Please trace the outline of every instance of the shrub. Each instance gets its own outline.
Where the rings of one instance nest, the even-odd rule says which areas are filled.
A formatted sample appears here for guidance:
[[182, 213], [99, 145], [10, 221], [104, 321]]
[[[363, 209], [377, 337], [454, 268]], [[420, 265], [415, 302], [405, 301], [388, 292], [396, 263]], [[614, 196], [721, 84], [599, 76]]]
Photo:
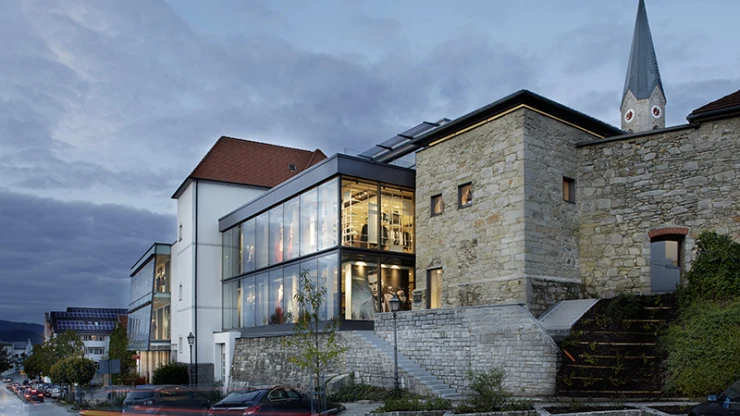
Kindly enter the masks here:
[[395, 391], [391, 389], [363, 384], [353, 384], [345, 385], [336, 392], [328, 396], [328, 400], [335, 402], [354, 402], [359, 400], [382, 401], [395, 398], [397, 399], [411, 396], [411, 394], [405, 390]]
[[183, 364], [170, 362], [159, 366], [153, 373], [152, 378], [152, 383], [156, 385], [165, 384], [187, 385], [189, 382], [189, 375], [187, 366]]
[[498, 411], [503, 408], [512, 395], [504, 389], [503, 384], [505, 373], [501, 368], [492, 368], [486, 371], [469, 371], [468, 374], [470, 381], [469, 387], [472, 392], [469, 398], [468, 405], [476, 412], [485, 412]]
[[678, 291], [680, 308], [678, 322], [672, 326], [661, 336], [659, 346], [668, 355], [665, 364], [667, 371], [664, 389], [692, 396], [702, 396], [711, 391], [721, 391], [735, 381], [740, 373], [740, 362], [736, 359], [740, 354], [740, 282], [740, 245], [727, 236], [704, 230], [697, 239], [697, 255], [692, 264], [691, 270], [686, 274], [687, 285]]
[[373, 413], [378, 413], [400, 411], [422, 411], [445, 410], [452, 409], [452, 405], [450, 401], [439, 398], [430, 399], [425, 401], [420, 400], [417, 398], [403, 398], [399, 399], [395, 399], [387, 400], [384, 405], [374, 410]]

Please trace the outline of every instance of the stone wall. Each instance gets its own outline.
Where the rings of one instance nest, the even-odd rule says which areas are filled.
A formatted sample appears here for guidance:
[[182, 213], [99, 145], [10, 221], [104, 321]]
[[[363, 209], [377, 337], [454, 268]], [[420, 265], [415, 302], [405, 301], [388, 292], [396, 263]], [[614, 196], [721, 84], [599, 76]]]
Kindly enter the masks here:
[[576, 128], [533, 111], [525, 110], [524, 141], [525, 241], [524, 260], [528, 289], [527, 304], [535, 315], [542, 313], [550, 306], [562, 300], [578, 298], [580, 294], [580, 278], [578, 245], [579, 229], [578, 206], [574, 203], [563, 200], [563, 177], [576, 179], [578, 175], [578, 153], [574, 150], [577, 143], [593, 140], [597, 137]]
[[[497, 305], [398, 312], [397, 317], [399, 350], [463, 394], [467, 393], [468, 379], [468, 370], [486, 370], [492, 367], [501, 367], [506, 371], [505, 384], [508, 390], [515, 394], [533, 396], [554, 394], [559, 356], [559, 349], [524, 305]], [[393, 342], [393, 324], [392, 313], [376, 314], [375, 332], [389, 343]]]
[[690, 266], [695, 239], [703, 230], [714, 230], [740, 241], [740, 215], [737, 209], [740, 192], [740, 118], [707, 122], [700, 126], [590, 145], [579, 148], [580, 168], [578, 183], [580, 226], [580, 268], [587, 296], [609, 297], [621, 292], [650, 293], [650, 244], [649, 231], [666, 227], [688, 227], [689, 233], [683, 241], [681, 267], [685, 272]]
[[[443, 307], [479, 305], [497, 303], [523, 303], [527, 301], [526, 286], [523, 281], [524, 267], [524, 153], [523, 136], [524, 110], [518, 110], [417, 153], [416, 161], [416, 225], [417, 239], [416, 252], [417, 272], [415, 308], [426, 308], [426, 278], [428, 269], [443, 268], [442, 303]], [[473, 201], [470, 207], [458, 208], [458, 186], [471, 181], [473, 189]], [[442, 194], [445, 205], [442, 215], [430, 216], [431, 196]]]
[[[285, 336], [250, 338], [236, 339], [231, 385], [227, 388], [232, 389], [248, 386], [283, 384], [291, 385], [303, 391], [310, 390], [311, 376], [307, 371], [289, 362], [289, 357], [300, 353], [300, 347], [284, 345]], [[337, 331], [337, 340], [347, 350], [328, 365], [325, 374], [326, 378], [341, 374], [351, 374], [354, 382], [389, 388], [394, 386], [394, 364], [392, 359], [376, 349], [363, 338], [353, 331]], [[418, 394], [427, 395], [431, 393], [426, 386], [417, 383], [402, 371], [399, 374], [400, 385]], [[322, 336], [321, 343], [325, 342], [326, 338]]]

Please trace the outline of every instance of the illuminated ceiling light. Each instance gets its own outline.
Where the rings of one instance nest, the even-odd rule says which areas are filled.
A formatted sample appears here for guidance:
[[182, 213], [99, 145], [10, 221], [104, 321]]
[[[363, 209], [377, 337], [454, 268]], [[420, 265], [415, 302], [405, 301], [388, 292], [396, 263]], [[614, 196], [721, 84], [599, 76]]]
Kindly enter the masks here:
[[401, 268], [397, 265], [392, 265], [391, 268], [394, 269], [399, 269]]
[[361, 261], [357, 261], [355, 264], [359, 266], [367, 266], [367, 264], [365, 262]]

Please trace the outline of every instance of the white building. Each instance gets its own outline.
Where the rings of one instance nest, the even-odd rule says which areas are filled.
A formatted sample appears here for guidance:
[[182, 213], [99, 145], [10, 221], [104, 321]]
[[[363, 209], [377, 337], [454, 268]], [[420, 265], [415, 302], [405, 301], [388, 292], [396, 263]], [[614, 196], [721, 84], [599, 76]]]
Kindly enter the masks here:
[[[171, 334], [172, 356], [176, 362], [190, 363], [191, 359], [187, 336], [192, 333], [195, 339], [192, 349], [192, 363], [195, 367], [194, 376], [199, 383], [209, 383], [215, 379], [227, 383], [228, 365], [238, 332], [222, 332], [222, 235], [217, 227], [219, 218], [262, 195], [274, 186], [287, 180], [327, 157], [319, 150], [309, 151], [226, 137], [221, 137], [171, 197], [177, 201], [177, 239], [171, 248], [172, 275], [171, 296]], [[251, 253], [241, 253], [247, 257]]]

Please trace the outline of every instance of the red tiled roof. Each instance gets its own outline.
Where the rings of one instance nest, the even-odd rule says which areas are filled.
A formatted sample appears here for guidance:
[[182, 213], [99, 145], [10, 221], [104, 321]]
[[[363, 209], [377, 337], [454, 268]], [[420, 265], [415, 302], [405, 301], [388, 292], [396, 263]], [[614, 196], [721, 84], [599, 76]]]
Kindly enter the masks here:
[[[271, 188], [325, 159], [326, 155], [319, 149], [311, 151], [222, 136], [208, 152], [176, 192], [173, 198], [177, 196], [188, 179], [199, 179]], [[295, 165], [295, 171], [291, 171], [289, 165]]]
[[705, 105], [692, 111], [690, 115], [686, 118], [691, 119], [697, 117], [712, 111], [728, 109], [734, 107], [740, 107], [740, 90], [735, 92]]

